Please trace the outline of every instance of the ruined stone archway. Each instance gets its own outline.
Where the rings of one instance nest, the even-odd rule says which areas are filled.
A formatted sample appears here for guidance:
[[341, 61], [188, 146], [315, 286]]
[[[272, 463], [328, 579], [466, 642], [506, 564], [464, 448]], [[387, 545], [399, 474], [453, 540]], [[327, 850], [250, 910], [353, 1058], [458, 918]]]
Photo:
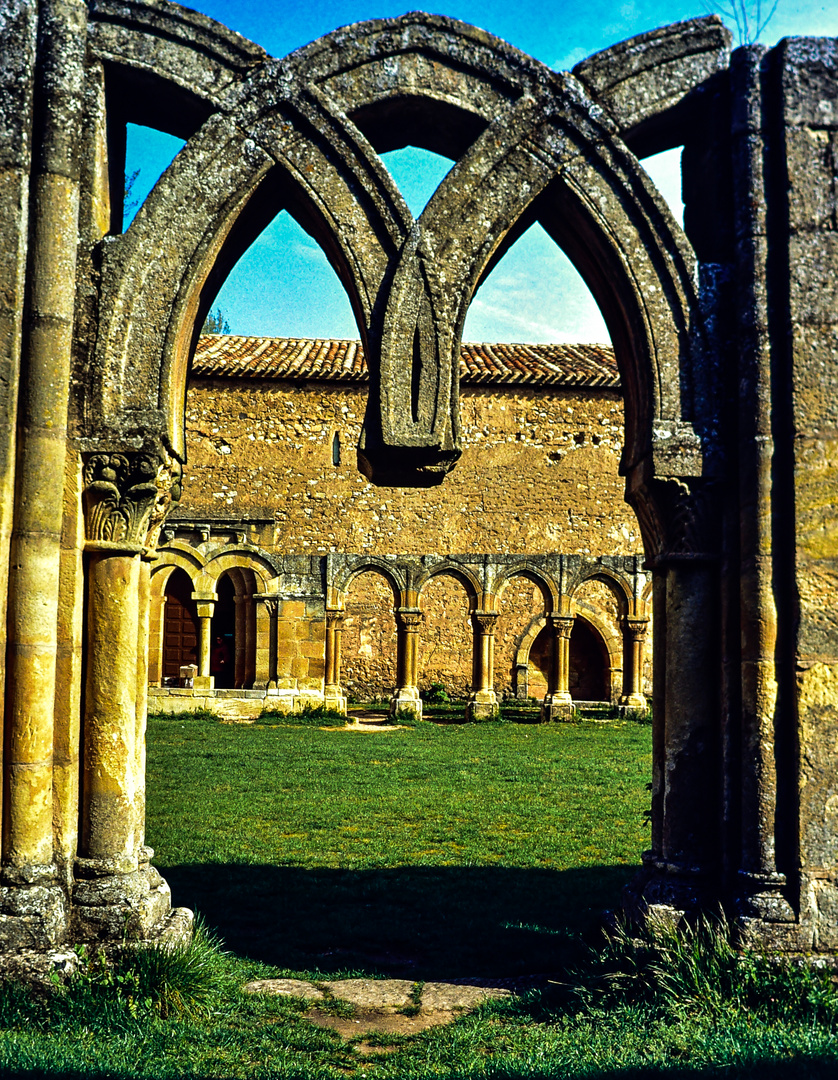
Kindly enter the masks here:
[[[638, 897], [679, 909], [727, 897], [773, 945], [828, 948], [836, 944], [835, 830], [825, 813], [838, 788], [834, 749], [836, 638], [828, 596], [834, 595], [830, 474], [833, 311], [827, 302], [834, 273], [832, 176], [820, 150], [834, 132], [835, 77], [829, 43], [785, 42], [764, 56], [744, 49], [730, 62], [726, 34], [714, 18], [664, 28], [588, 59], [569, 74], [555, 73], [481, 31], [444, 18], [414, 14], [342, 30], [279, 61], [186, 8], [70, 1], [25, 9], [2, 70], [18, 104], [9, 117], [9, 196], [2, 205], [9, 252], [1, 301], [11, 329], [2, 346], [10, 375], [0, 391], [5, 435], [0, 534], [8, 567], [3, 826], [4, 930], [12, 948], [150, 934], [171, 916], [167, 891], [149, 866], [143, 835], [143, 721], [153, 552], [166, 514], [179, 495], [184, 390], [196, 329], [233, 259], [273, 214], [285, 207], [321, 242], [351, 299], [373, 373], [359, 462], [376, 482], [438, 483], [459, 457], [456, 360], [464, 314], [477, 285], [521, 229], [537, 217], [580, 269], [606, 316], [627, 397], [623, 470], [655, 579], [655, 705], [652, 845]], [[145, 113], [189, 138], [124, 236], [115, 234], [126, 89], [140, 86]], [[376, 154], [403, 140], [452, 153], [457, 163], [416, 222]], [[685, 138], [686, 239], [635, 157]], [[418, 614], [406, 583], [405, 633]], [[491, 609], [482, 610], [481, 636], [491, 638]]]

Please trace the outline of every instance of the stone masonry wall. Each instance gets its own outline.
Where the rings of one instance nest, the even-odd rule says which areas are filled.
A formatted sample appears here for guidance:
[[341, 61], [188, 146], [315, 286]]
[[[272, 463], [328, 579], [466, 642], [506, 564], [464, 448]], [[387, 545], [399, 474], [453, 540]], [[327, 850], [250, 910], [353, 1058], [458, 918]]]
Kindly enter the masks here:
[[[271, 550], [314, 555], [332, 550], [370, 553], [543, 552], [630, 554], [642, 549], [637, 521], [624, 500], [618, 465], [623, 435], [622, 399], [613, 391], [514, 387], [462, 388], [463, 458], [439, 487], [419, 489], [375, 487], [357, 472], [355, 451], [368, 388], [324, 382], [298, 385], [276, 380], [194, 380], [187, 397], [187, 462], [181, 513], [211, 517], [239, 515], [268, 522], [257, 528], [252, 538]], [[340, 465], [332, 464], [335, 434], [340, 441]]]

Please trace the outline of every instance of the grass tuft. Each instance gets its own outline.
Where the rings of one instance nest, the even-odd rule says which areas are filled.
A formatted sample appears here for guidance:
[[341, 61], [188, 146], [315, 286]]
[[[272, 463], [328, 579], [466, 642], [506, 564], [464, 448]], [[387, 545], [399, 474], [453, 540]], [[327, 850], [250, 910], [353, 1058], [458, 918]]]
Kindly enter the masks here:
[[666, 1014], [683, 1016], [693, 1010], [716, 1018], [756, 1012], [769, 1021], [834, 1023], [838, 1015], [838, 993], [832, 972], [792, 959], [765, 955], [751, 948], [737, 948], [735, 928], [721, 912], [717, 915], [701, 914], [692, 923], [675, 925], [670, 921], [650, 916], [639, 928], [621, 921], [606, 934], [603, 947], [590, 950], [586, 962], [568, 974], [571, 995], [590, 1007], [647, 1005], [663, 1010]]

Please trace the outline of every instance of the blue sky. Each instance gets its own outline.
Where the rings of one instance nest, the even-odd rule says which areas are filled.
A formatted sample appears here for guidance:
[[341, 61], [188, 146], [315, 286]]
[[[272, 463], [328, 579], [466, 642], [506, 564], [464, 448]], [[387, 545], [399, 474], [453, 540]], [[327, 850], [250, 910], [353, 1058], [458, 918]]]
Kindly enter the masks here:
[[[319, 247], [283, 211], [241, 259], [216, 297], [234, 333], [288, 336], [351, 337], [359, 336], [346, 296]], [[607, 331], [590, 294], [565, 256], [536, 224], [510, 251], [476, 293], [466, 321], [464, 340], [533, 342], [608, 341]], [[700, 1], [662, 3], [657, 0], [588, 0], [584, 3], [494, 0], [452, 0], [435, 11], [482, 27], [558, 70], [566, 70], [593, 52], [660, 25], [703, 14], [708, 10]], [[209, 0], [193, 6], [261, 45], [270, 53], [279, 57], [338, 27], [363, 20], [401, 15], [412, 7], [383, 0], [278, 0]], [[834, 0], [782, 0], [761, 39], [768, 44], [790, 35], [838, 36], [838, 3]], [[419, 212], [452, 162], [410, 147], [383, 156], [414, 214]], [[141, 169], [131, 194], [142, 199], [182, 144], [164, 134], [129, 125], [127, 173]], [[680, 154], [675, 149], [643, 163], [680, 220]]]

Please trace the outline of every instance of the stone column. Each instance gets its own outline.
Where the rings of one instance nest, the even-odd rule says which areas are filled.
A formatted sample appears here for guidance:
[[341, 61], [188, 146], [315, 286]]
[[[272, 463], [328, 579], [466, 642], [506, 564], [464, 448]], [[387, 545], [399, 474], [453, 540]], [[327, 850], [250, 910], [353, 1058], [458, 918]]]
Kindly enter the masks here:
[[528, 681], [529, 665], [525, 663], [516, 663], [514, 668], [515, 678], [515, 695], [517, 699], [524, 700], [528, 698], [529, 690]]
[[623, 692], [619, 702], [621, 706], [643, 710], [647, 709], [647, 700], [642, 691], [642, 678], [644, 658], [644, 644], [648, 629], [649, 619], [626, 617], [623, 621], [623, 659], [624, 671]]
[[251, 688], [256, 678], [255, 662], [256, 658], [256, 624], [255, 601], [252, 593], [244, 597], [245, 604], [244, 671], [243, 688]]
[[424, 613], [418, 608], [397, 608], [395, 612], [397, 627], [397, 685], [390, 703], [390, 714], [394, 715], [401, 711], [411, 712], [416, 718], [422, 719], [422, 705], [417, 684], [418, 676], [418, 642], [419, 630], [424, 620]]
[[[738, 387], [740, 532], [740, 559], [739, 572], [741, 664], [741, 863], [737, 888], [741, 915], [773, 922], [790, 923], [796, 916], [786, 896], [786, 876], [777, 870], [775, 825], [778, 793], [777, 744], [783, 737], [778, 732], [778, 688], [777, 673], [778, 615], [775, 597], [774, 529], [779, 525], [772, 499], [777, 452], [773, 434], [779, 423], [776, 409], [772, 407], [772, 347], [769, 319], [769, 251], [765, 167], [767, 117], [763, 116], [762, 47], [738, 50], [731, 63], [731, 80], [740, 101], [732, 127], [734, 189], [738, 206], [736, 246], [738, 278], [748, 285], [741, 290]], [[798, 213], [803, 216], [808, 208], [805, 199]], [[784, 336], [780, 352], [790, 347]], [[787, 762], [797, 756], [796, 749], [785, 758]], [[796, 729], [799, 720], [795, 717], [789, 728]]]
[[494, 687], [494, 633], [498, 612], [474, 611], [471, 616], [474, 633], [473, 650], [473, 689], [466, 706], [466, 718], [471, 721], [491, 719], [499, 714], [499, 707]]
[[541, 713], [542, 722], [568, 720], [573, 716], [574, 708], [573, 701], [569, 691], [569, 644], [575, 618], [570, 615], [547, 614], [547, 624], [553, 632], [551, 663], [548, 680], [548, 689], [542, 704]]
[[212, 623], [216, 598], [214, 593], [211, 597], [201, 593], [193, 593], [192, 598], [196, 603], [196, 610], [198, 621], [198, 672], [194, 679], [193, 684], [195, 690], [214, 690], [214, 678], [211, 673]]
[[87, 665], [84, 714], [80, 852], [75, 864], [72, 917], [74, 939], [119, 942], [127, 935], [145, 936], [170, 913], [169, 889], [148, 863], [150, 852], [144, 845], [145, 692], [147, 656], [149, 580], [146, 553], [173, 498], [179, 495], [179, 466], [160, 454], [104, 454], [90, 456], [84, 466], [87, 569]]
[[[22, 14], [22, 4], [8, 7], [4, 29], [22, 66], [7, 72], [22, 93], [8, 98], [3, 150], [3, 218], [10, 211], [17, 220], [3, 238], [2, 352], [6, 352], [0, 398], [3, 415], [0, 455], [5, 467], [0, 493], [0, 577], [3, 590], [1, 641], [5, 639], [4, 793], [3, 798], [0, 947], [47, 949], [63, 940], [68, 926], [65, 890], [58, 884], [53, 835], [53, 765], [56, 656], [62, 528], [79, 220], [79, 153], [84, 87], [87, 11], [81, 0], [54, 0], [31, 6], [31, 17]], [[17, 161], [25, 162], [30, 146], [32, 157], [16, 195], [14, 172], [7, 169], [15, 150], [26, 151]], [[25, 281], [25, 323], [9, 317], [8, 301], [19, 298]], [[31, 130], [14, 135], [17, 108], [28, 114], [35, 90]], [[9, 549], [6, 545], [14, 497], [14, 523]], [[8, 567], [8, 610], [4, 607]], [[22, 373], [18, 402], [17, 370]], [[25, 263], [26, 237], [31, 245]]]
[[700, 901], [715, 872], [720, 858], [720, 819], [718, 786], [720, 771], [720, 684], [714, 673], [719, 671], [719, 595], [718, 566], [710, 561], [697, 560], [669, 560], [666, 569], [666, 676], [661, 845], [661, 869], [669, 882], [663, 891], [668, 903], [689, 908]]
[[243, 688], [246, 682], [247, 618], [247, 608], [244, 596], [237, 595], [234, 599], [235, 611], [234, 640], [234, 687]]
[[256, 608], [256, 632], [255, 667], [253, 689], [268, 690], [276, 687], [275, 652], [275, 628], [277, 609], [277, 598], [256, 594], [253, 598]]
[[325, 646], [325, 668], [324, 703], [326, 707], [345, 714], [347, 710], [347, 700], [340, 685], [342, 632], [345, 615], [344, 610], [330, 609], [325, 612], [326, 627]]

